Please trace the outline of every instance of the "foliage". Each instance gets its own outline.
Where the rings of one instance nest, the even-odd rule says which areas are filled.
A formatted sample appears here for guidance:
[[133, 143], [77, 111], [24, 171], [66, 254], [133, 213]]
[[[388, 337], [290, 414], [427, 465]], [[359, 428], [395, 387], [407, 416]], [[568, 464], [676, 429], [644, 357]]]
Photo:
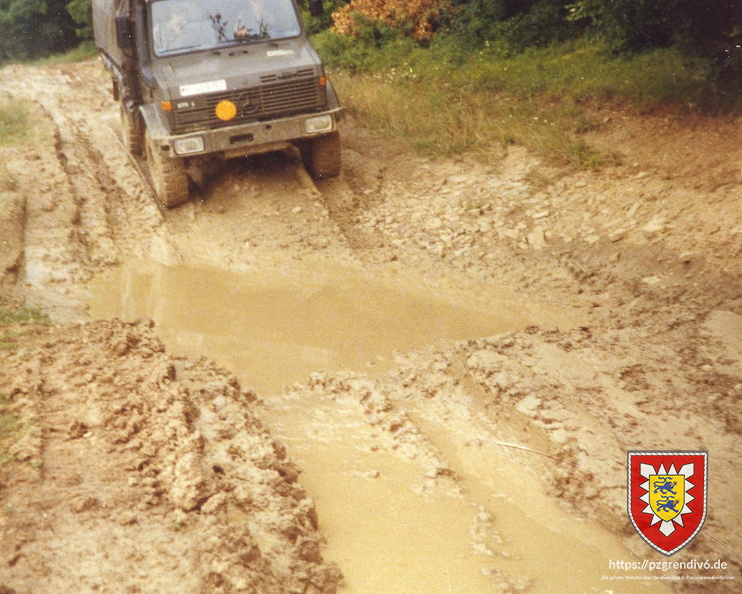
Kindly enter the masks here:
[[0, 440], [1, 440], [16, 431], [17, 427], [17, 420], [15, 415], [9, 414], [5, 414], [4, 410], [5, 406], [0, 405]]
[[65, 0], [0, 0], [0, 62], [22, 59], [31, 59], [71, 49], [78, 42], [74, 29], [74, 21], [65, 8]]
[[96, 46], [94, 40], [86, 40], [81, 42], [78, 46], [66, 52], [51, 55], [40, 59], [34, 62], [40, 65], [45, 65], [49, 66], [63, 64], [68, 64], [77, 62], [99, 55], [99, 50]]
[[533, 47], [544, 47], [553, 43], [566, 41], [577, 37], [581, 32], [580, 26], [566, 20], [566, 10], [562, 3], [549, 1], [536, 2], [528, 12], [517, 14], [499, 23], [493, 30], [493, 34], [505, 39], [513, 52], [521, 52]]
[[32, 322], [45, 324], [48, 323], [48, 317], [39, 310], [25, 306], [19, 309], [9, 309], [0, 307], [0, 324], [8, 324], [22, 322]]
[[48, 318], [41, 311], [24, 307], [19, 310], [12, 310], [0, 307], [0, 363], [5, 353], [13, 353], [18, 347], [18, 338], [28, 333], [28, 329], [14, 325], [21, 323], [27, 323], [45, 325], [49, 323]]
[[[344, 42], [326, 36], [323, 43], [347, 54], [340, 59], [358, 64], [372, 59], [368, 51], [390, 44], [397, 53], [405, 38], [427, 46], [446, 36], [446, 43], [473, 51], [495, 46], [512, 54], [588, 36], [618, 56], [676, 46], [688, 57], [706, 59], [710, 68], [709, 76], [728, 90], [742, 93], [742, 0], [730, 0], [510, 0], [324, 0], [324, 13], [320, 18], [308, 15], [309, 0], [298, 0], [308, 30], [313, 34], [331, 29], [350, 38]], [[92, 39], [91, 0], [0, 0], [0, 62], [33, 59], [64, 52]]]
[[76, 33], [81, 40], [91, 40], [93, 37], [92, 14], [91, 0], [72, 0], [67, 3], [66, 8], [67, 11], [76, 24]]
[[712, 2], [698, 2], [694, 0], [614, 0], [607, 2], [600, 0], [574, 0], [568, 7], [568, 21], [581, 22], [588, 28], [588, 32], [598, 36], [616, 52], [639, 51], [672, 45], [682, 48], [688, 54], [710, 59], [715, 63], [717, 72], [721, 77], [742, 76], [742, 5], [739, 0], [716, 0]]
[[397, 0], [353, 0], [336, 11], [334, 31], [353, 38], [346, 43], [331, 40], [337, 50], [345, 52], [342, 62], [357, 64], [374, 60], [368, 53], [372, 46], [399, 46], [400, 36], [423, 41], [426, 47], [445, 39], [444, 43], [472, 51], [496, 47], [502, 52], [514, 54], [582, 38], [591, 39], [616, 56], [629, 57], [634, 54], [672, 47], [680, 50], [688, 61], [703, 60], [706, 80], [732, 101], [742, 93], [742, 2], [738, 0], [716, 0], [711, 3], [692, 0], [507, 0], [430, 0], [407, 4], [408, 9], [449, 5], [436, 22], [436, 27], [418, 32], [415, 19], [399, 8]]
[[431, 39], [442, 23], [446, 21], [452, 13], [452, 6], [449, 0], [352, 0], [349, 4], [340, 8], [333, 14], [334, 30], [340, 34], [358, 36], [363, 29], [372, 26], [381, 25], [401, 32], [417, 41], [423, 41]]
[[323, 3], [323, 14], [318, 17], [312, 16], [309, 11], [309, 0], [298, 0], [301, 14], [305, 27], [310, 34], [314, 34], [329, 28], [332, 26], [332, 15], [343, 6], [347, 5], [350, 0], [325, 0]]
[[469, 45], [480, 45], [497, 37], [497, 28], [506, 16], [506, 0], [470, 0], [463, 2], [459, 2], [460, 7], [458, 18], [453, 25], [453, 30], [462, 41]]
[[506, 40], [513, 50], [519, 51], [532, 46], [542, 46], [555, 41], [564, 40], [572, 36], [577, 28], [566, 20], [567, 13], [564, 0], [465, 0], [460, 3], [461, 7], [456, 22], [452, 24], [451, 31], [464, 42], [470, 45], [479, 45], [496, 40]]
[[602, 39], [616, 51], [635, 50], [643, 50], [652, 47], [669, 45], [673, 38], [673, 32], [686, 27], [681, 23], [684, 18], [681, 8], [684, 0], [617, 0], [613, 2], [603, 2], [596, 0], [578, 0], [568, 6], [569, 14], [568, 20], [574, 22], [585, 22], [592, 31], [600, 35]]
[[[427, 48], [399, 40], [377, 49], [368, 43], [349, 43], [349, 54], [326, 53], [326, 48], [339, 48], [349, 38], [324, 32], [317, 46], [323, 58], [340, 71], [332, 73], [341, 97], [353, 115], [364, 124], [404, 139], [422, 152], [448, 155], [468, 151], [487, 154], [509, 143], [521, 144], [547, 159], [582, 167], [596, 167], [616, 160], [615, 155], [598, 153], [585, 143], [580, 134], [595, 127], [592, 113], [602, 104], [630, 104], [634, 109], [651, 110], [669, 104], [681, 109], [690, 104], [700, 105], [707, 95], [705, 78], [709, 64], [702, 60], [688, 60], [678, 49], [662, 48], [630, 56], [614, 56], [607, 47], [593, 41], [581, 40], [513, 53], [504, 42], [492, 43], [475, 52], [454, 43], [451, 37], [437, 37]], [[359, 60], [349, 64], [351, 56]]]

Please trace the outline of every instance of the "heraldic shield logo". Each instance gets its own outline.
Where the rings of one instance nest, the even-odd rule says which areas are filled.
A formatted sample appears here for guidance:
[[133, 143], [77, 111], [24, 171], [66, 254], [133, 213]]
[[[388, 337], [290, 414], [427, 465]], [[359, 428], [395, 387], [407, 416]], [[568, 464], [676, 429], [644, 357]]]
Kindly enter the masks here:
[[665, 555], [673, 555], [685, 546], [698, 534], [705, 521], [707, 509], [708, 471], [708, 453], [704, 451], [629, 451], [627, 464], [628, 480], [628, 514], [636, 530], [649, 545]]

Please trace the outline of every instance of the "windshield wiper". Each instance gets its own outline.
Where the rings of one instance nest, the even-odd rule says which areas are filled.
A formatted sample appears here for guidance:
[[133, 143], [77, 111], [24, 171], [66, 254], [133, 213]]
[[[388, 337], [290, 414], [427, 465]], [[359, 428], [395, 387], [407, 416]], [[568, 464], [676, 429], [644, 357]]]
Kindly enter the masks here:
[[172, 48], [169, 48], [164, 55], [168, 55], [180, 53], [185, 51], [202, 47], [201, 44], [197, 44], [193, 45], [190, 45]]
[[219, 41], [218, 43], [221, 45], [235, 45], [250, 44], [263, 41], [269, 40], [270, 38], [265, 36], [261, 37], [260, 35], [250, 35], [245, 37], [228, 40]]

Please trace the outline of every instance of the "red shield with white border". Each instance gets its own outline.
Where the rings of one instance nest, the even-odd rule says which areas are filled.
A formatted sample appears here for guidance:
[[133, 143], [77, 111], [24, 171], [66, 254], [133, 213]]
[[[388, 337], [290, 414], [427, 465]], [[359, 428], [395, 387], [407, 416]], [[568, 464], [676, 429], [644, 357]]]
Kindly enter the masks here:
[[668, 556], [673, 555], [689, 543], [700, 531], [706, 519], [708, 482], [708, 451], [629, 451], [627, 463], [628, 483], [628, 515], [636, 530], [648, 544], [658, 551]]

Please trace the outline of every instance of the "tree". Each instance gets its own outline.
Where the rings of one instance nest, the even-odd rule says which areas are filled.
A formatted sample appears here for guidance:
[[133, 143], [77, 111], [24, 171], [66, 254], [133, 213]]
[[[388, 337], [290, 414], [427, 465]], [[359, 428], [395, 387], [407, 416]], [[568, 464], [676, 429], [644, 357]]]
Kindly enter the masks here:
[[93, 38], [92, 15], [92, 9], [91, 0], [72, 0], [67, 3], [66, 8], [67, 11], [77, 25], [76, 32], [78, 36], [81, 40], [90, 40]]
[[77, 44], [77, 40], [72, 19], [66, 10], [64, 0], [0, 0], [0, 61], [35, 58], [69, 50]]
[[609, 2], [602, 0], [574, 0], [568, 7], [570, 21], [584, 21], [592, 31], [599, 34], [618, 50], [632, 50], [676, 44], [692, 46], [706, 54], [718, 51], [719, 44], [726, 46], [735, 35], [739, 37], [742, 24], [742, 2], [738, 0], [719, 0], [699, 2], [695, 0], [613, 0]]
[[635, 51], [671, 45], [680, 46], [686, 53], [710, 60], [720, 79], [725, 79], [740, 88], [742, 77], [742, 0], [639, 0], [575, 0], [568, 7], [570, 20], [586, 22], [589, 31], [600, 36], [617, 52]]
[[567, 12], [565, 6], [568, 0], [458, 0], [458, 17], [453, 27], [454, 31], [468, 43], [481, 44], [498, 39], [505, 41], [510, 49], [520, 52], [528, 47], [547, 45], [554, 42], [563, 41], [579, 33], [579, 28], [573, 23], [566, 21]]

